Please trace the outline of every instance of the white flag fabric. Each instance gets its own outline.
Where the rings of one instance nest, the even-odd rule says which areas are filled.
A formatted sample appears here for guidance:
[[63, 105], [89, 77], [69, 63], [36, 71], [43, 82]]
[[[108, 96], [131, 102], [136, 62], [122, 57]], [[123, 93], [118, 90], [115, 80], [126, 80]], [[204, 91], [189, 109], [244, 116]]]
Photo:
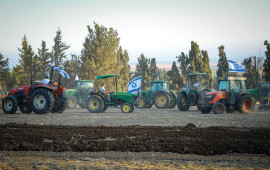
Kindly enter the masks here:
[[76, 81], [80, 80], [79, 79], [78, 75], [76, 75], [75, 80]]
[[67, 73], [61, 68], [57, 67], [52, 67], [60, 73], [58, 74], [60, 74], [67, 79], [69, 79], [69, 77]]
[[140, 76], [130, 81], [128, 85], [128, 93], [136, 93], [141, 90], [141, 81], [142, 77]]
[[55, 65], [55, 61], [53, 57], [52, 67], [56, 66]]
[[245, 73], [245, 71], [246, 69], [244, 65], [236, 63], [235, 61], [229, 60], [228, 59], [229, 68], [229, 72], [238, 72]]

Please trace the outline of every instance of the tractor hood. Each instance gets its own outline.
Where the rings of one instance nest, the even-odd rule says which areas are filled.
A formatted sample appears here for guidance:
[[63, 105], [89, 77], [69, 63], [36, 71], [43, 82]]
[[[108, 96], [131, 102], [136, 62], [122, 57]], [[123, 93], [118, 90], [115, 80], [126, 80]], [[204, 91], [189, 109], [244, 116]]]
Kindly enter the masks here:
[[205, 97], [207, 102], [211, 103], [215, 103], [220, 100], [225, 99], [226, 99], [226, 91], [217, 91], [213, 92], [209, 92], [205, 94], [207, 95]]
[[224, 91], [215, 91], [214, 92], [210, 92], [206, 93], [206, 95], [210, 95], [217, 94], [215, 95], [220, 94], [226, 94], [226, 92]]

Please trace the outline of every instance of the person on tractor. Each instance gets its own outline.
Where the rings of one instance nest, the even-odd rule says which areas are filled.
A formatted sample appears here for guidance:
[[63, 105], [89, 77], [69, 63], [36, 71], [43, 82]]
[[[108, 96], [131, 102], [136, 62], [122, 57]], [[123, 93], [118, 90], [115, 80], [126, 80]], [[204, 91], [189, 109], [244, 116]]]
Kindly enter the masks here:
[[49, 84], [50, 80], [48, 74], [47, 76], [46, 74], [45, 79], [44, 79], [40, 82], [43, 84]]
[[110, 92], [105, 89], [106, 85], [107, 84], [103, 83], [102, 82], [100, 90], [103, 94], [108, 100], [109, 102], [110, 100]]

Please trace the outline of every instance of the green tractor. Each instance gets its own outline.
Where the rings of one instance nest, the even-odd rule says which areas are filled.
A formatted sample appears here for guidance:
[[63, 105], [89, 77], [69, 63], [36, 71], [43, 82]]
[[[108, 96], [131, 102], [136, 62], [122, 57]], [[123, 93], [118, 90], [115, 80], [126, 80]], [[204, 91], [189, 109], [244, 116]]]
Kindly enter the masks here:
[[78, 105], [82, 108], [86, 108], [85, 102], [88, 100], [90, 93], [95, 91], [94, 85], [94, 81], [92, 80], [76, 80], [76, 87], [75, 89], [71, 89], [65, 90], [65, 93], [68, 99], [68, 108], [74, 108]]
[[199, 111], [200, 109], [200, 107], [198, 105], [199, 99], [207, 93], [211, 91], [211, 82], [210, 80], [209, 87], [201, 87], [203, 76], [205, 76], [208, 74], [206, 73], [189, 73], [187, 79], [188, 80], [187, 84], [187, 88], [182, 88], [179, 93], [176, 100], [177, 106], [180, 111], [188, 111], [191, 105], [192, 106], [197, 106], [198, 108]]
[[154, 103], [156, 107], [160, 109], [170, 108], [174, 108], [176, 105], [176, 97], [174, 93], [174, 92], [169, 90], [169, 86], [168, 82], [164, 81], [151, 81], [151, 90], [147, 90], [138, 92], [138, 105], [135, 106], [138, 108], [151, 108]]
[[135, 94], [124, 92], [117, 92], [117, 80], [118, 74], [111, 74], [107, 75], [104, 75], [96, 77], [96, 79], [100, 80], [109, 78], [113, 78], [115, 86], [115, 91], [110, 93], [109, 100], [108, 99], [101, 91], [93, 92], [91, 92], [91, 94], [86, 103], [86, 106], [89, 112], [94, 113], [99, 113], [103, 112], [107, 110], [108, 106], [116, 107], [121, 106], [121, 111], [125, 113], [130, 113], [134, 111], [134, 105], [137, 100], [137, 95]]
[[256, 88], [252, 89], [248, 89], [247, 92], [249, 92], [251, 94], [254, 104], [256, 104], [258, 100], [260, 104], [259, 109], [260, 110], [268, 111], [270, 108], [270, 82], [258, 82]]

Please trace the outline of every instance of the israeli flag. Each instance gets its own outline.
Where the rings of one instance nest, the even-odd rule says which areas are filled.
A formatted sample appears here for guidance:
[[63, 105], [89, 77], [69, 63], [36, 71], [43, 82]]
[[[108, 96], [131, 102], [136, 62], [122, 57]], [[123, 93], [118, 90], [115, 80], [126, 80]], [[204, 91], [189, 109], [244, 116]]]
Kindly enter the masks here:
[[245, 67], [244, 65], [240, 64], [237, 63], [231, 60], [228, 60], [229, 68], [229, 72], [238, 72], [245, 73], [246, 68]]
[[187, 88], [186, 89], [188, 95], [189, 92], [189, 81], [187, 84]]
[[53, 68], [59, 72], [59, 74], [60, 74], [67, 79], [69, 79], [69, 77], [67, 73], [61, 68], [57, 67], [55, 67]]
[[140, 76], [130, 81], [128, 85], [128, 93], [136, 93], [141, 90], [141, 81], [142, 77]]
[[52, 67], [56, 66], [55, 65], [55, 61], [53, 57]]

